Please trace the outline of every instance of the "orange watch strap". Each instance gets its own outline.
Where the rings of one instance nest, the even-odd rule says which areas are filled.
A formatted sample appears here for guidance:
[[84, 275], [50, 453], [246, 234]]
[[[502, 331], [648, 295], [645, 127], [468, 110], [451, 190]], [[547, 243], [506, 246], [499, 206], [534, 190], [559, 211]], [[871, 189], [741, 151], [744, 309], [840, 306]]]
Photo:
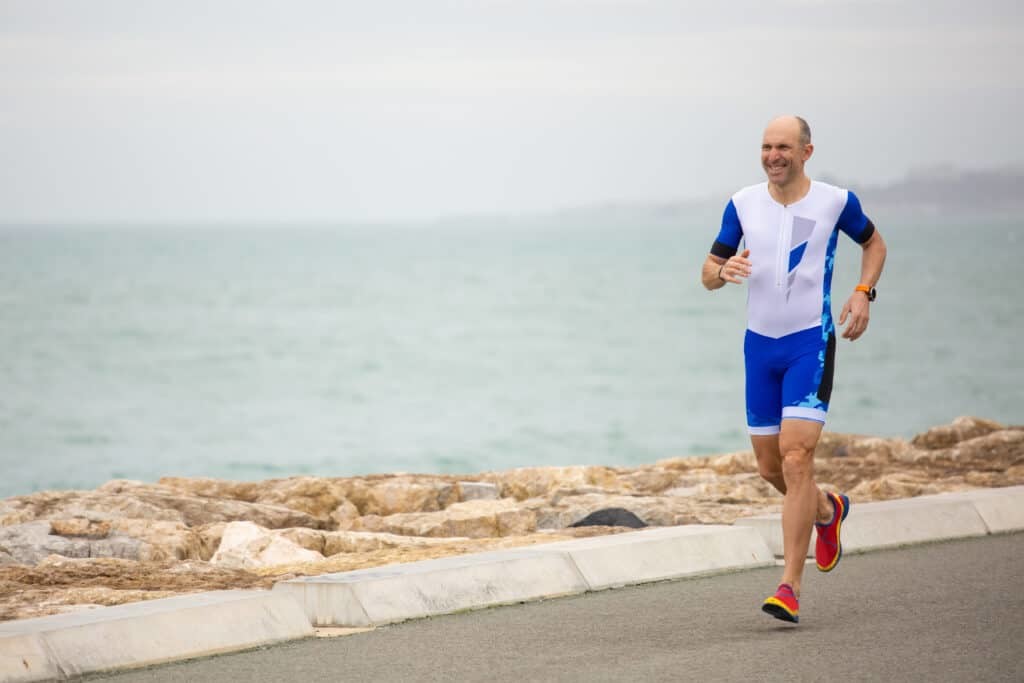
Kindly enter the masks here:
[[855, 291], [863, 292], [866, 293], [870, 293], [871, 289], [871, 287], [862, 284], [858, 284], [855, 288]]

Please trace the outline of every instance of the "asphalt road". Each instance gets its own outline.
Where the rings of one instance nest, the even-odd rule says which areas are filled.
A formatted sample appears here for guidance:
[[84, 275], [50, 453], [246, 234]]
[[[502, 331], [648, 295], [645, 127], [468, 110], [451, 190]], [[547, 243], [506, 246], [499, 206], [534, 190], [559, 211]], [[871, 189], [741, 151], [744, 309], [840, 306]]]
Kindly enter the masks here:
[[788, 625], [760, 612], [761, 600], [773, 591], [781, 570], [776, 568], [618, 589], [566, 598], [413, 621], [343, 637], [309, 639], [252, 651], [141, 670], [103, 678], [117, 683], [183, 681], [485, 681], [489, 682], [592, 681], [1024, 681], [1024, 533], [845, 556], [837, 570], [824, 576], [810, 566], [805, 574], [800, 625]]

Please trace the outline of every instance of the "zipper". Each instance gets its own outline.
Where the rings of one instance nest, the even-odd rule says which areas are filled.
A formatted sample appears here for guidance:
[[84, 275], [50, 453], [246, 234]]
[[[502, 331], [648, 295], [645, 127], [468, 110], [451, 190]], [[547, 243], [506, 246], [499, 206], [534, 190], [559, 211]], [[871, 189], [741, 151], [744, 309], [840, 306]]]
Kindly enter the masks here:
[[780, 222], [778, 234], [777, 249], [776, 280], [777, 289], [781, 289], [788, 273], [786, 258], [787, 252], [786, 245], [788, 245], [790, 238], [788, 234], [787, 225], [788, 210], [784, 206], [780, 212]]

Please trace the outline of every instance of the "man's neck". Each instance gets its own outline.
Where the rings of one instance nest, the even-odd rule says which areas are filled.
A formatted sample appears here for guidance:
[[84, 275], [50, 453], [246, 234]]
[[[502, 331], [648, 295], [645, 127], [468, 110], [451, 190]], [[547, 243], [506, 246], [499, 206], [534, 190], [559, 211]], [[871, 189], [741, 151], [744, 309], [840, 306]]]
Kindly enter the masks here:
[[784, 185], [780, 185], [774, 184], [769, 181], [768, 188], [771, 195], [777, 202], [786, 206], [796, 203], [805, 197], [810, 190], [811, 182], [810, 178], [805, 175], [801, 176]]

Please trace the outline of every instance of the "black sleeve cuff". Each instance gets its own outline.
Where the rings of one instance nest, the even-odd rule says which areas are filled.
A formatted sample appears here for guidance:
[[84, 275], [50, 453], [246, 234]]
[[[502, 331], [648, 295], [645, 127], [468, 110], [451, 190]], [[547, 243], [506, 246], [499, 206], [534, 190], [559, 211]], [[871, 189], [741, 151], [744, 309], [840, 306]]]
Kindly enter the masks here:
[[859, 238], [858, 243], [863, 244], [869, 240], [876, 230], [874, 225], [870, 219], [867, 219], [867, 223]]
[[726, 259], [729, 259], [737, 253], [737, 248], [731, 247], [716, 240], [713, 244], [709, 252], [714, 256]]

